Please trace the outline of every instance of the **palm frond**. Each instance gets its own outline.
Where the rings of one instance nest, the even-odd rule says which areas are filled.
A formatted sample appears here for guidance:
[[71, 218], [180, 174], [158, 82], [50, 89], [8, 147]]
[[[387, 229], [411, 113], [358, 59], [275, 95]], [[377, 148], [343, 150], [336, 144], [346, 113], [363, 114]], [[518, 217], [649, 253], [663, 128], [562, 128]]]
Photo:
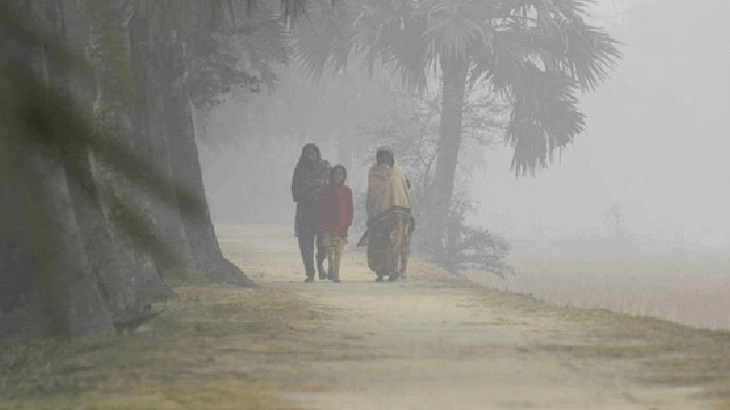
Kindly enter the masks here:
[[472, 70], [472, 81], [488, 80], [494, 89], [507, 97], [513, 106], [511, 118], [506, 140], [515, 148], [512, 167], [517, 174], [535, 173], [537, 169], [546, 167], [555, 150], [570, 144], [575, 136], [582, 132], [585, 125], [585, 116], [578, 108], [578, 92], [595, 88], [606, 76], [620, 55], [616, 42], [601, 29], [585, 23], [583, 19], [587, 12], [587, 1], [576, 0], [545, 1], [541, 0], [514, 0], [504, 2], [503, 19], [498, 21], [493, 34], [491, 50], [482, 50], [475, 54]]
[[609, 36], [604, 29], [589, 24], [585, 21], [591, 1], [587, 0], [514, 0], [505, 3], [504, 16], [501, 29], [505, 35], [513, 35], [508, 43], [521, 48], [530, 55], [539, 57], [550, 69], [561, 70], [579, 83], [581, 87], [587, 90], [594, 89], [607, 75], [621, 55], [618, 49], [618, 43]]
[[523, 175], [529, 172], [533, 174], [540, 168], [546, 166], [555, 149], [564, 147], [572, 142], [574, 137], [582, 131], [585, 125], [585, 116], [578, 110], [577, 85], [570, 77], [559, 71], [545, 71], [533, 64], [528, 63], [513, 72], [508, 91], [513, 103], [512, 112], [507, 132], [507, 140], [515, 149], [512, 163], [512, 167], [517, 175]]
[[306, 18], [297, 28], [294, 38], [293, 51], [294, 59], [305, 73], [313, 79], [319, 79], [326, 70], [330, 69], [336, 72], [346, 68], [356, 46], [354, 39], [355, 32], [344, 25], [343, 22], [352, 20], [354, 14], [357, 10], [352, 9], [348, 3], [338, 3], [337, 6], [313, 6], [309, 8]]
[[342, 20], [333, 20], [331, 24], [340, 28], [341, 32], [313, 43], [316, 47], [308, 49], [300, 48], [300, 57], [308, 71], [320, 76], [326, 66], [344, 67], [343, 63], [353, 55], [360, 55], [370, 71], [377, 63], [401, 75], [403, 82], [415, 90], [422, 89], [430, 73], [441, 74], [436, 67], [443, 60], [466, 61], [469, 65], [468, 81], [472, 87], [484, 81], [514, 105], [506, 138], [515, 148], [513, 168], [518, 174], [533, 172], [547, 164], [554, 150], [565, 146], [583, 130], [585, 117], [577, 108], [579, 91], [593, 89], [604, 80], [620, 56], [617, 43], [603, 29], [586, 23], [592, 0], [505, 0], [497, 2], [458, 0], [406, 1], [379, 0], [345, 1], [349, 14]]
[[362, 62], [362, 68], [371, 73], [376, 66], [386, 68], [400, 75], [404, 83], [414, 89], [421, 89], [425, 86], [427, 59], [428, 43], [422, 35], [427, 28], [422, 13], [418, 13], [413, 6], [419, 2], [396, 2], [380, 0], [364, 3], [353, 1], [337, 2], [334, 7], [322, 8], [318, 11], [312, 8], [307, 12], [311, 23], [299, 28], [296, 45], [297, 57], [306, 73], [315, 78], [319, 78], [326, 69], [343, 70], [353, 58]]
[[424, 40], [428, 43], [429, 54], [426, 60], [435, 61], [442, 59], [454, 61], [468, 61], [471, 49], [482, 46], [481, 40], [485, 38], [484, 26], [473, 20], [458, 8], [458, 3], [449, 3], [436, 6], [430, 14], [431, 22], [423, 34]]
[[558, 22], [556, 41], [561, 51], [552, 53], [558, 67], [576, 80], [585, 89], [592, 90], [607, 77], [609, 72], [621, 55], [617, 47], [618, 43], [609, 36], [604, 30], [586, 23], [580, 19], [566, 19]]

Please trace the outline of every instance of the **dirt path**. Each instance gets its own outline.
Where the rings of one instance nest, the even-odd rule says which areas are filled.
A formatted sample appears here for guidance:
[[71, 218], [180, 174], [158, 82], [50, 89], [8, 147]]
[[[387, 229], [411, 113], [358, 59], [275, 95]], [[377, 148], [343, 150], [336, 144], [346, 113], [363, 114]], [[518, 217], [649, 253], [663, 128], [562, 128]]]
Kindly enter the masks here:
[[235, 227], [220, 227], [219, 233], [226, 254], [243, 265], [263, 287], [281, 288], [309, 301], [322, 316], [299, 324], [299, 335], [282, 342], [288, 353], [285, 360], [271, 360], [256, 373], [267, 383], [283, 387], [278, 396], [285, 404], [310, 409], [650, 409], [730, 409], [730, 334], [700, 331], [661, 321], [623, 316], [604, 311], [553, 308], [530, 298], [478, 288], [467, 282], [451, 279], [434, 267], [418, 262], [412, 268], [408, 282], [374, 283], [360, 253], [350, 251], [344, 268], [342, 285], [326, 282], [304, 284], [297, 252], [288, 229], [278, 227], [258, 228], [255, 236]]
[[217, 227], [224, 252], [262, 286], [258, 289], [216, 288], [193, 286], [176, 288], [177, 298], [154, 308], [162, 313], [130, 335], [42, 341], [0, 348], [0, 409], [99, 409], [134, 410], [263, 409], [688, 409], [730, 410], [730, 333], [701, 331], [662, 321], [624, 316], [604, 311], [552, 307], [528, 297], [488, 290], [450, 277], [432, 265], [415, 262], [407, 282], [375, 283], [364, 265], [364, 254], [349, 251], [340, 285], [327, 282], [305, 284], [294, 239], [287, 227]]

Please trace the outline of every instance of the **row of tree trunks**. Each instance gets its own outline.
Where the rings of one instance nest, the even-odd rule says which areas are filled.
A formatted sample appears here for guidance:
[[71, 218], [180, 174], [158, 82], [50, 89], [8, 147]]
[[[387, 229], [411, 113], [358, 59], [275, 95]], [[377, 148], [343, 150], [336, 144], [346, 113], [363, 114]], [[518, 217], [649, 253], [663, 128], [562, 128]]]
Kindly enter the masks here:
[[[4, 135], [4, 148], [9, 150], [6, 159], [11, 165], [7, 171], [4, 201], [15, 201], [13, 216], [17, 218], [11, 224], [24, 239], [14, 244], [20, 247], [16, 254], [27, 260], [12, 260], [11, 270], [4, 270], [2, 274], [12, 283], [24, 283], [13, 278], [19, 275], [27, 275], [30, 279], [21, 297], [14, 298], [13, 305], [7, 306], [0, 322], [3, 329], [13, 332], [2, 336], [17, 336], [23, 333], [34, 335], [77, 335], [89, 333], [112, 332], [114, 328], [110, 313], [105, 302], [88, 253], [81, 225], [84, 221], [76, 212], [74, 197], [81, 194], [84, 181], [69, 179], [73, 158], [79, 152], [73, 152], [74, 146], [63, 147], [60, 142], [69, 140], [62, 129], [52, 122], [40, 124], [32, 131], [23, 129], [21, 120]], [[59, 65], [48, 59], [44, 44], [16, 44], [16, 54], [12, 55], [11, 70], [16, 73], [23, 73], [39, 82], [45, 82], [49, 94], [55, 93], [62, 94], [65, 74]], [[17, 18], [38, 19], [54, 34], [65, 36], [65, 27], [62, 23], [60, 3], [51, 2], [35, 5], [28, 1], [16, 4]], [[39, 95], [38, 88], [23, 90], [16, 84], [13, 99], [19, 112], [27, 115], [49, 109], [43, 105], [45, 95]], [[20, 132], [34, 132], [36, 138], [22, 138]], [[17, 307], [22, 307], [19, 318], [12, 314]]]
[[[71, 47], [78, 54], [85, 53], [96, 73], [95, 87], [85, 87], [76, 75], [47, 57], [44, 44], [20, 47], [11, 59], [14, 71], [30, 73], [51, 92], [74, 102], [81, 114], [110, 140], [132, 150], [143, 165], [147, 165], [159, 176], [173, 181], [162, 194], [151, 192], [99, 157], [67, 132], [62, 123], [52, 123], [41, 140], [32, 141], [19, 124], [2, 123], [3, 136], [0, 142], [0, 237], [3, 241], [0, 256], [0, 338], [51, 335], [76, 335], [111, 332], [148, 315], [152, 303], [174, 296], [159, 271], [184, 269], [200, 271], [209, 283], [253, 286], [252, 282], [222, 256], [210, 218], [198, 160], [192, 115], [184, 84], [184, 45], [173, 26], [161, 37], [152, 31], [155, 25], [136, 9], [139, 3], [104, 0], [100, 2], [78, 2], [74, 0], [19, 0], [13, 9]], [[153, 259], [149, 249], [139, 248], [117, 215], [128, 207], [144, 218], [173, 258]], [[36, 110], [34, 96], [17, 87], [12, 95], [18, 113]]]
[[[80, 156], [79, 173], [87, 183], [87, 194], [77, 198], [77, 212], [85, 219], [83, 235], [104, 295], [114, 321], [118, 326], [135, 321], [148, 314], [151, 303], [168, 299], [174, 295], [170, 287], [165, 284], [158, 269], [149, 253], [137, 247], [125, 236], [120, 227], [113, 223], [114, 213], [119, 212], [114, 203], [105, 198], [105, 191], [112, 192], [118, 197], [126, 199], [130, 207], [140, 210], [142, 215], [149, 206], [150, 200], [149, 195], [86, 151]], [[127, 38], [126, 16], [131, 11], [121, 4], [110, 4], [103, 8], [99, 4], [82, 6], [77, 2], [66, 0], [66, 20], [76, 28], [69, 31], [69, 40], [74, 50], [86, 50], [97, 74], [96, 97], [82, 102], [82, 106], [94, 119], [99, 131], [108, 134], [106, 138], [119, 140], [139, 155], [134, 139], [133, 119], [134, 105], [131, 96], [135, 92], [123, 89], [131, 85], [123, 81], [128, 65], [129, 48], [126, 41], [118, 41], [117, 45], [113, 40]], [[106, 16], [105, 20], [90, 24], [91, 19], [99, 19], [99, 12]], [[105, 45], [113, 49], [114, 53], [105, 49]], [[78, 91], [82, 87], [73, 87]]]

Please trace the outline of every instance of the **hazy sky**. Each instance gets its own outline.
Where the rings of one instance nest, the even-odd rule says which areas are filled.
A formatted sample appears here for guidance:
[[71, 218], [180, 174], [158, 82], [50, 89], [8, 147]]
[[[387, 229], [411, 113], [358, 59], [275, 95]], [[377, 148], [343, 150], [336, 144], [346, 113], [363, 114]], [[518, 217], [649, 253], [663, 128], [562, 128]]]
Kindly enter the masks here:
[[609, 80], [595, 92], [585, 96], [583, 108], [588, 116], [587, 132], [577, 138], [573, 147], [563, 151], [562, 161], [536, 177], [516, 180], [508, 171], [510, 151], [487, 152], [486, 178], [473, 181], [483, 211], [475, 219], [510, 236], [533, 235], [536, 231], [548, 236], [593, 232], [605, 228], [608, 210], [616, 203], [624, 214], [626, 227], [637, 235], [710, 244], [730, 244], [730, 44], [727, 40], [730, 36], [730, 3], [726, 0], [704, 0], [689, 3], [685, 0], [628, 1], [599, 0], [600, 15], [606, 18], [617, 15], [609, 22], [612, 34], [623, 43], [624, 57]]

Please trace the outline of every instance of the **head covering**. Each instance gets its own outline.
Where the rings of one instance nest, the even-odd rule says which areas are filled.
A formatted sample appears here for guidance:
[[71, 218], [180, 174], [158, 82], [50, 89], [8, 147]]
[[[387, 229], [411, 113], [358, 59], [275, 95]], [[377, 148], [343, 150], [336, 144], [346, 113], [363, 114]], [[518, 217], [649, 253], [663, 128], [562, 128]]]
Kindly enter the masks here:
[[366, 209], [369, 218], [373, 218], [395, 207], [406, 209], [411, 208], [408, 190], [408, 181], [400, 167], [396, 165], [390, 166], [389, 164], [374, 164], [370, 169], [368, 180], [368, 187], [366, 203]]
[[376, 162], [381, 163], [381, 158], [384, 158], [383, 163], [386, 163], [391, 166], [391, 167], [395, 165], [394, 155], [393, 150], [390, 146], [385, 145], [378, 148], [376, 154]]
[[312, 143], [308, 143], [303, 146], [301, 154], [299, 160], [299, 164], [305, 163], [306, 162], [305, 155], [307, 151], [311, 149], [315, 152], [317, 156], [317, 160], [314, 162], [317, 163], [322, 160], [320, 159], [322, 158], [320, 150], [316, 144]]
[[[295, 168], [291, 187], [293, 199], [297, 204], [297, 209], [295, 219], [295, 235], [298, 236], [301, 232], [319, 228], [319, 215], [317, 207], [317, 198], [321, 189], [327, 185], [329, 181], [330, 169], [329, 163], [321, 158], [319, 148], [313, 144], [306, 144], [302, 150], [302, 154]], [[317, 154], [317, 158], [313, 161], [307, 160], [305, 154], [310, 148]]]

